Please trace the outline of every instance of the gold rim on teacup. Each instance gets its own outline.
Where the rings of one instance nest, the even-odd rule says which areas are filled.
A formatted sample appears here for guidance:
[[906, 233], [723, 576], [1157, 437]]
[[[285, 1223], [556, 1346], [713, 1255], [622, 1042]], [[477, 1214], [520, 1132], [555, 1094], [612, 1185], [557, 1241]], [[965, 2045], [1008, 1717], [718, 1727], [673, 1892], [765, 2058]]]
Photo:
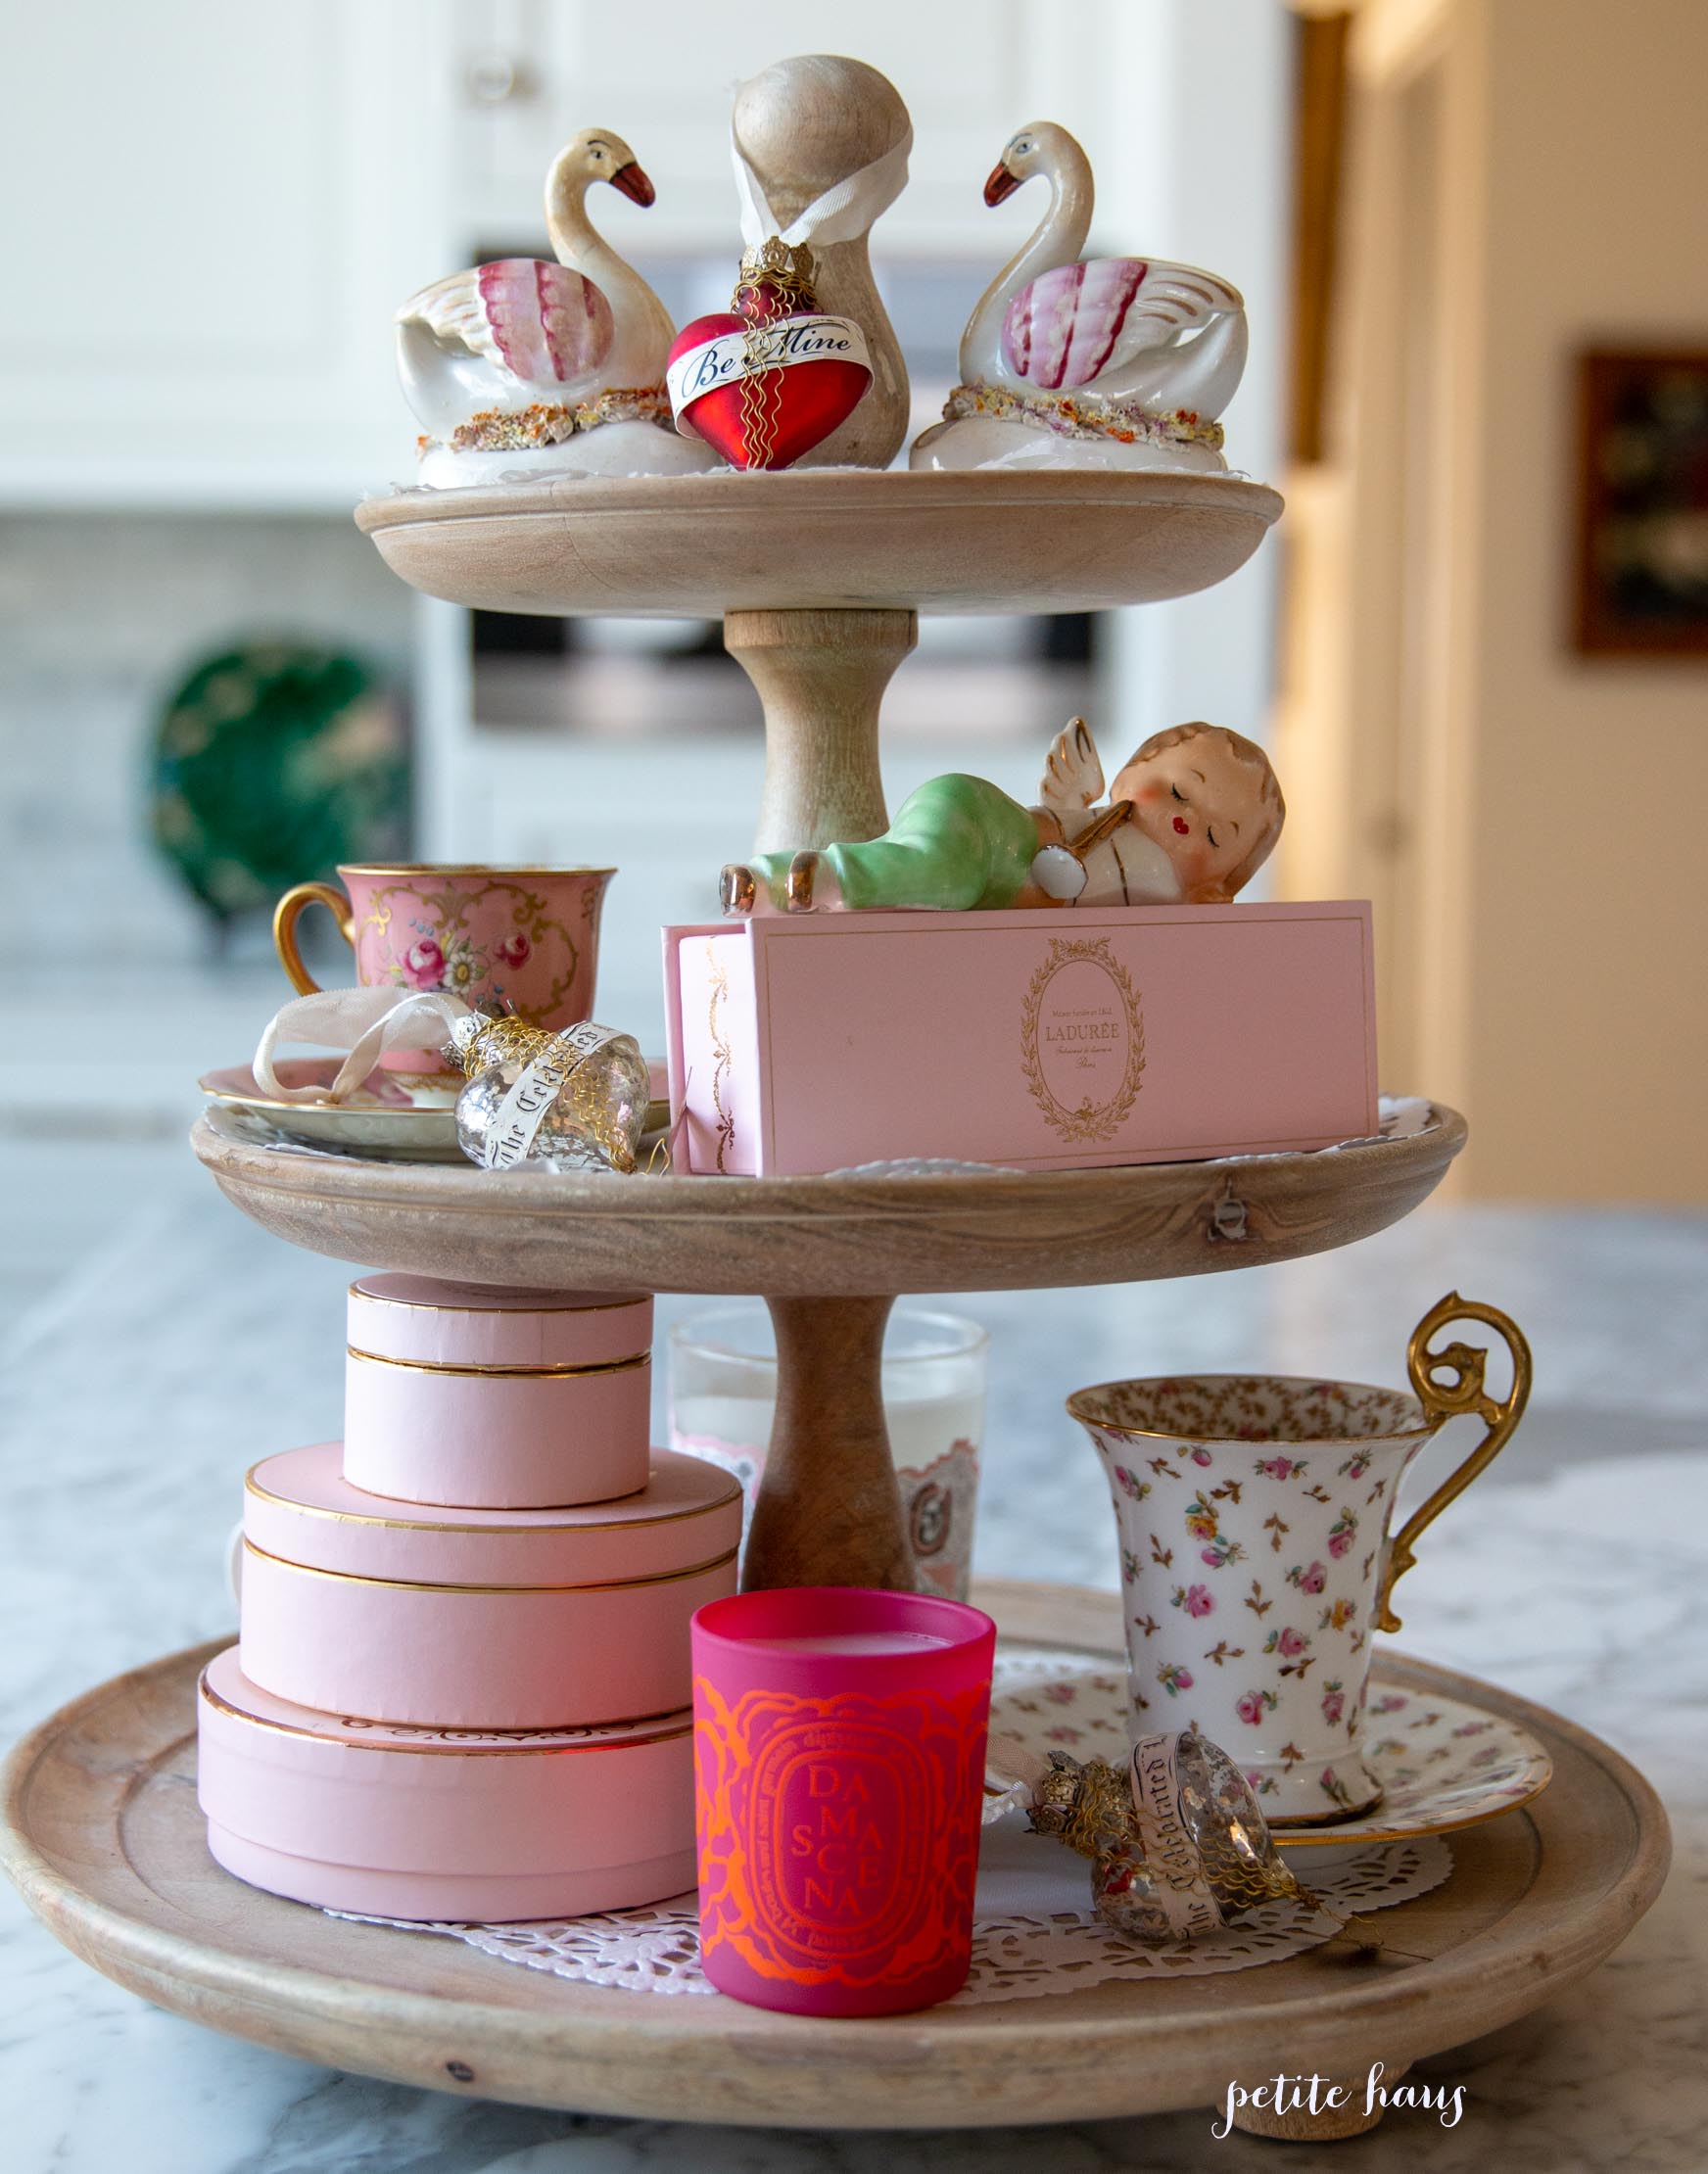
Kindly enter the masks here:
[[[1084, 1424], [1136, 1440], [1190, 1441], [1211, 1447], [1239, 1448], [1251, 1444], [1296, 1445], [1307, 1441], [1372, 1440], [1400, 1441], [1412, 1435], [1430, 1436], [1441, 1426], [1442, 1418], [1432, 1418], [1417, 1397], [1386, 1386], [1327, 1380], [1323, 1377], [1273, 1374], [1207, 1373], [1119, 1379], [1081, 1388], [1065, 1399], [1068, 1413]], [[1297, 1390], [1332, 1388], [1356, 1397], [1386, 1400], [1414, 1416], [1414, 1424], [1374, 1433], [1296, 1436], [1274, 1433], [1221, 1435], [1173, 1427], [1144, 1427], [1108, 1417], [1089, 1409], [1087, 1400], [1128, 1390], [1154, 1390], [1161, 1393], [1176, 1386], [1229, 1386], [1239, 1384]]]

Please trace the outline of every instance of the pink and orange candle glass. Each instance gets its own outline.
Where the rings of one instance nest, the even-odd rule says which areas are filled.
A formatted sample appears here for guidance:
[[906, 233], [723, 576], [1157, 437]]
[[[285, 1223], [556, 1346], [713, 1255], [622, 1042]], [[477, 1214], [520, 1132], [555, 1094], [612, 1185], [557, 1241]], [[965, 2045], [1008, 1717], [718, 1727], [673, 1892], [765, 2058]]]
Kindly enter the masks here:
[[873, 2015], [922, 2009], [952, 1997], [969, 1973], [995, 1627], [979, 1610], [936, 1597], [854, 1588], [800, 1587], [757, 1591], [703, 1605], [691, 1624], [701, 1964], [717, 1989], [756, 2006], [813, 2015]]

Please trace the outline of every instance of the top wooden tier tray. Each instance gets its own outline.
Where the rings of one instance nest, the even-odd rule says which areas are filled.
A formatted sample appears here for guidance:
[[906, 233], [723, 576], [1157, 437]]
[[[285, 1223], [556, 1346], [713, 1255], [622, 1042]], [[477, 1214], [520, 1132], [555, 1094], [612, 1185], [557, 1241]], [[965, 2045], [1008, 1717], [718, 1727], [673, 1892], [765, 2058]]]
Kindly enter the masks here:
[[[878, 744], [883, 688], [916, 640], [918, 614], [1061, 613], [1169, 599], [1210, 588], [1244, 565], [1283, 507], [1276, 492], [1238, 478], [1214, 474], [820, 469], [656, 478], [557, 477], [509, 486], [401, 492], [365, 502], [356, 516], [395, 572], [419, 590], [461, 605], [518, 614], [723, 617], [726, 647], [754, 681], [764, 707], [767, 753], [754, 851], [790, 850], [878, 836], [888, 826]], [[708, 866], [707, 884], [741, 843], [725, 839]], [[1039, 719], [1040, 749], [1063, 720]]]
[[514, 613], [713, 618], [740, 610], [877, 609], [958, 615], [1087, 611], [1175, 598], [1215, 585], [1246, 563], [1283, 508], [1279, 494], [1254, 482], [1216, 474], [1067, 470], [933, 472], [812, 469], [772, 473], [633, 478], [564, 477], [505, 486], [405, 491], [364, 501], [356, 516], [394, 571], [415, 588], [462, 606]]

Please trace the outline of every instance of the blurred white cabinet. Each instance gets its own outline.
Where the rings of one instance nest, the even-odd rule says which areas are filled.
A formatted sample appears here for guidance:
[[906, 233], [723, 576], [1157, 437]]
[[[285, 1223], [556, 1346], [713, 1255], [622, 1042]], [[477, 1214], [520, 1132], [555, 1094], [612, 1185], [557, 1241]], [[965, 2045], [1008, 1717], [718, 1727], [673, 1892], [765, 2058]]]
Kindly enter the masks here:
[[739, 254], [736, 209], [730, 177], [729, 116], [734, 86], [783, 56], [817, 51], [855, 53], [890, 76], [910, 109], [915, 130], [909, 188], [880, 228], [882, 251], [922, 254], [973, 246], [999, 255], [980, 189], [1003, 144], [1019, 126], [1047, 113], [1072, 122], [1061, 96], [1066, 85], [1097, 75], [1091, 57], [1105, 48], [1107, 0], [1067, 10], [1049, 0], [985, 0], [973, 11], [894, 0], [746, 0], [737, 8], [679, 0], [638, 15], [607, 0], [450, 0], [457, 111], [453, 125], [455, 189], [459, 214], [489, 240], [537, 231], [545, 167], [565, 137], [583, 126], [607, 126], [626, 138], [658, 189], [657, 206], [642, 215], [599, 202], [600, 220], [634, 253], [712, 250]]
[[291, 0], [291, 4], [233, 8], [217, 0], [148, 0], [146, 7], [0, 0], [0, 199], [5, 205], [13, 327], [0, 357], [0, 501], [61, 504], [347, 505], [361, 488], [409, 472], [412, 431], [397, 393], [387, 328], [398, 300], [446, 268], [450, 227], [443, 176], [449, 84], [443, 9], [409, 0]]

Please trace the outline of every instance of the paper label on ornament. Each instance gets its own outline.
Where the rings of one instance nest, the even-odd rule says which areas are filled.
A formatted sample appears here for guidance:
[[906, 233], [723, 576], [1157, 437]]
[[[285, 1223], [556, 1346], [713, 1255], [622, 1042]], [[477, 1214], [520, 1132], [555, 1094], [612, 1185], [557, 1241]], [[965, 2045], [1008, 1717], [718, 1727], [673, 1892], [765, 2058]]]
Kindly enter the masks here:
[[1202, 1857], [1181, 1815], [1173, 1736], [1141, 1736], [1134, 1747], [1131, 1766], [1131, 1787], [1147, 1870], [1156, 1900], [1176, 1936], [1191, 1938], [1219, 1929], [1225, 1923], [1211, 1889], [1202, 1874]]
[[484, 1143], [483, 1167], [507, 1169], [527, 1158], [546, 1113], [565, 1079], [589, 1057], [618, 1037], [622, 1030], [599, 1027], [592, 1022], [583, 1022], [562, 1031], [524, 1068], [499, 1105]]
[[845, 317], [815, 313], [787, 317], [768, 326], [746, 328], [725, 334], [687, 351], [668, 366], [666, 382], [674, 413], [679, 416], [689, 403], [722, 385], [735, 384], [746, 376], [812, 362], [844, 361], [871, 370], [867, 345], [859, 325]]

